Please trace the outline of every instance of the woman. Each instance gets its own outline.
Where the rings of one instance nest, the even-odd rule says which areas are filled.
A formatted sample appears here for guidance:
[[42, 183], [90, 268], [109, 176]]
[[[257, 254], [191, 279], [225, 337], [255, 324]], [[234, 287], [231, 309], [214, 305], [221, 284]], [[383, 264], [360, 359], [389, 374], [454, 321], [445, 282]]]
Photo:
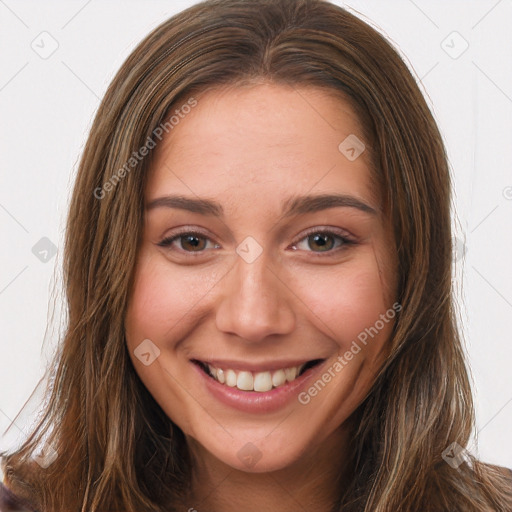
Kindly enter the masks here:
[[70, 207], [65, 252], [65, 271], [69, 318], [45, 416], [31, 438], [16, 452], [4, 456], [5, 500], [38, 512], [70, 510], [105, 511], [229, 510], [394, 511], [503, 511], [512, 509], [511, 472], [476, 461], [465, 450], [475, 420], [468, 378], [452, 308], [451, 275], [450, 186], [446, 155], [438, 129], [413, 77], [392, 47], [373, 29], [343, 9], [321, 0], [209, 0], [184, 11], [155, 29], [131, 54], [112, 82], [99, 109], [83, 155]]

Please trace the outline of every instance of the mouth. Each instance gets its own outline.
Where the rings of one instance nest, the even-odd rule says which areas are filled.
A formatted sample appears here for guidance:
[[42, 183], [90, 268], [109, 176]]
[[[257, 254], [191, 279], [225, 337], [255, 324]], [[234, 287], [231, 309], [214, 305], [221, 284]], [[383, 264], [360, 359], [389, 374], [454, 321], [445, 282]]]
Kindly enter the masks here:
[[[251, 371], [247, 369], [242, 369], [232, 368], [226, 364], [211, 362], [207, 362], [194, 359], [191, 362], [198, 366], [204, 374], [218, 383], [229, 388], [235, 388], [241, 391], [265, 393], [277, 388], [283, 387], [294, 381], [313, 368], [323, 363], [326, 359], [315, 359], [296, 364], [289, 364], [283, 363], [283, 367], [273, 367], [268, 369], [260, 368], [256, 371]], [[230, 364], [235, 367], [238, 365]]]

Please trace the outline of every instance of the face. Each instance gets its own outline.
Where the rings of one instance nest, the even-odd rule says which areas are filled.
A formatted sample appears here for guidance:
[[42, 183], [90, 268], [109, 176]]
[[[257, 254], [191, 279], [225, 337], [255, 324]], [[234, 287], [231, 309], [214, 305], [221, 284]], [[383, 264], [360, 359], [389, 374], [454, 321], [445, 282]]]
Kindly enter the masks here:
[[347, 103], [320, 89], [261, 84], [207, 91], [156, 148], [146, 191], [145, 227], [125, 324], [128, 348], [138, 376], [169, 417], [183, 430], [193, 449], [240, 470], [259, 472], [283, 469], [327, 445], [367, 394], [387, 354], [395, 316], [396, 258], [390, 227], [380, 210], [380, 193], [372, 185], [369, 156], [357, 117]]

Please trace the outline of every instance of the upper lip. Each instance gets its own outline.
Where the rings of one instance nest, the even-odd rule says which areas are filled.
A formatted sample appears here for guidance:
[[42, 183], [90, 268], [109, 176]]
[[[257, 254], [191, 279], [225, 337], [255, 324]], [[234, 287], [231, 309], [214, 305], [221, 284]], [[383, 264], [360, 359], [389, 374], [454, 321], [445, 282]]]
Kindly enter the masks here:
[[324, 360], [321, 358], [316, 358], [285, 360], [278, 361], [274, 360], [266, 362], [257, 363], [253, 363], [246, 361], [237, 361], [225, 359], [203, 359], [195, 358], [191, 360], [194, 361], [210, 365], [217, 368], [255, 372], [274, 371], [287, 368], [298, 367], [311, 361]]

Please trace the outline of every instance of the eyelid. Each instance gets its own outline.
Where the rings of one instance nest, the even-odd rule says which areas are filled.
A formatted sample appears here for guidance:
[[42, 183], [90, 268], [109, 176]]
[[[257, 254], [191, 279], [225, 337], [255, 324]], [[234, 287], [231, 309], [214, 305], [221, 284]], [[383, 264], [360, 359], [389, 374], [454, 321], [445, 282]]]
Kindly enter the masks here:
[[172, 234], [165, 236], [164, 239], [178, 237], [176, 236], [187, 234], [195, 234], [200, 235], [206, 238], [211, 238], [210, 234], [206, 231], [200, 228], [194, 226], [190, 226], [184, 225], [186, 226], [181, 226], [174, 229]]

